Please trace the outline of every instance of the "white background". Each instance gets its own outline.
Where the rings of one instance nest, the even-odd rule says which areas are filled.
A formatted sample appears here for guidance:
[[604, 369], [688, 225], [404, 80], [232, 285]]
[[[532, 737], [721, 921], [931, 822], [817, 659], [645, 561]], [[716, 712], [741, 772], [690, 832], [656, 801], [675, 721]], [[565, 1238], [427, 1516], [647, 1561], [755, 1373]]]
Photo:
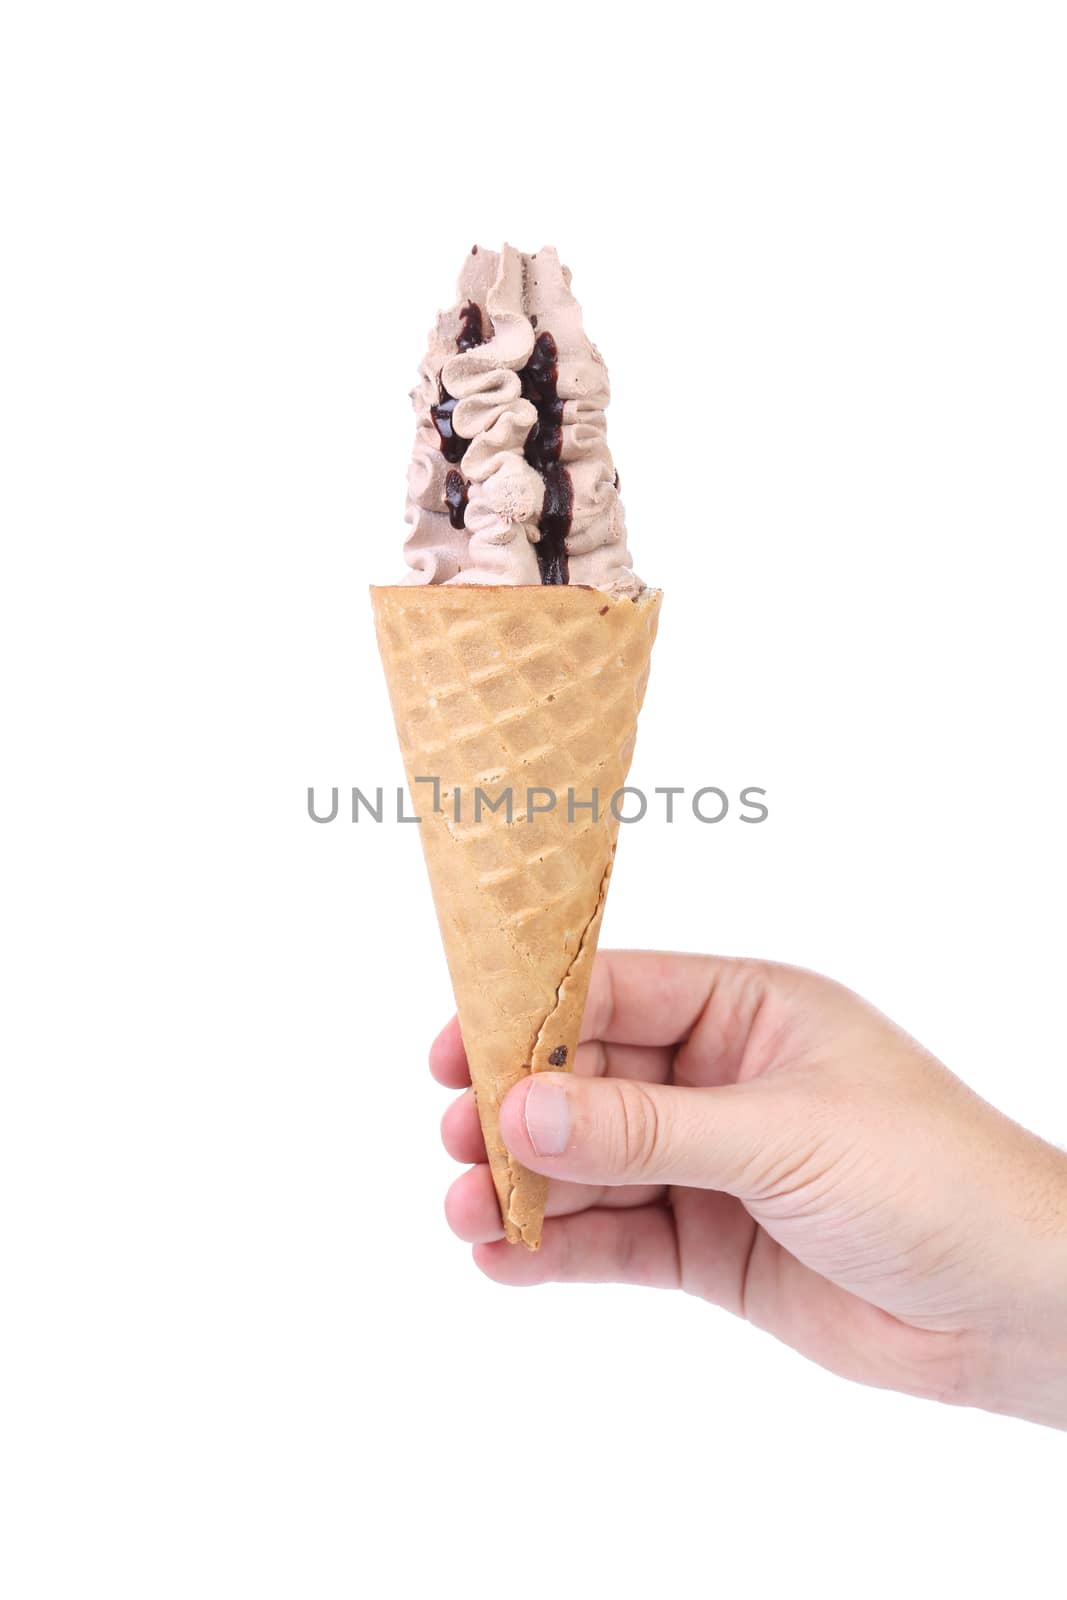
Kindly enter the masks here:
[[399, 577], [411, 386], [426, 332], [470, 244], [558, 245], [614, 379], [610, 425], [639, 571], [667, 592], [633, 782], [767, 788], [766, 825], [643, 824], [625, 832], [603, 942], [756, 953], [824, 968], [874, 999], [993, 1101], [1055, 1141], [1067, 1142], [1063, 1040], [1063, 542], [1067, 329], [1062, 8], [1049, 4], [623, 6], [7, 5], [0, 45], [3, 522], [5, 1047], [0, 1169], [5, 1596], [691, 1595], [1022, 1594], [1055, 1589], [1067, 1457], [1059, 1434], [845, 1385], [701, 1302], [618, 1288], [503, 1290], [480, 1278], [441, 1216], [449, 1176], [425, 1049], [451, 1005], [414, 828], [311, 824], [305, 788], [401, 781], [364, 590]]

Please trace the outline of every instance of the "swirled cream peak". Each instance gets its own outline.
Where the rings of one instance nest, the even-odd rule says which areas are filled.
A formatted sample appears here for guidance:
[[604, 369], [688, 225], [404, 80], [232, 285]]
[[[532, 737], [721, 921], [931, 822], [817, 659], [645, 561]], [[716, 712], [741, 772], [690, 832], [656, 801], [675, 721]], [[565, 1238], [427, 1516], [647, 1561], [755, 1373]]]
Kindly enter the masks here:
[[506, 245], [499, 253], [473, 248], [460, 273], [457, 304], [438, 316], [413, 394], [417, 431], [408, 483], [406, 556], [409, 583], [534, 585], [571, 582], [635, 597], [645, 586], [631, 570], [617, 476], [607, 444], [605, 411], [609, 398], [608, 373], [601, 357], [584, 333], [580, 308], [570, 290], [570, 273], [550, 246], [528, 256]]

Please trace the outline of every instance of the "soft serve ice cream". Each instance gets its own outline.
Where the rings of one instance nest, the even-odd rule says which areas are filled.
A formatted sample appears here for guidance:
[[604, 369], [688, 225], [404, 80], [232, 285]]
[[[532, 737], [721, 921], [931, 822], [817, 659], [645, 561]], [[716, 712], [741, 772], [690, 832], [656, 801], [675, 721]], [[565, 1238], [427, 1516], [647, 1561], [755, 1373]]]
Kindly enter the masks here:
[[601, 357], [584, 333], [580, 309], [570, 289], [570, 274], [551, 247], [529, 256], [506, 245], [499, 253], [473, 248], [460, 273], [457, 304], [439, 316], [412, 396], [416, 413], [416, 436], [408, 487], [406, 556], [409, 584], [498, 585], [572, 584], [598, 588], [618, 597], [636, 598], [646, 587], [631, 569], [617, 475], [607, 443], [605, 411], [609, 398], [608, 373]]

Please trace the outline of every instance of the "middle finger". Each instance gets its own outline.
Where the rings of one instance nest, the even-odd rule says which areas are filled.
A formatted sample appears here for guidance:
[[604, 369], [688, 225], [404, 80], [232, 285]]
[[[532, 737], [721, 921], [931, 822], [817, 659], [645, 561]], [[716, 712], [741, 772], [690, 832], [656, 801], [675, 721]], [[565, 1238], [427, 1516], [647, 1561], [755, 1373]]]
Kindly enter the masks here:
[[[488, 1165], [483, 1162], [462, 1175], [452, 1184], [446, 1196], [445, 1211], [450, 1226], [457, 1236], [469, 1243], [487, 1243], [504, 1237], [499, 1205]], [[661, 1186], [635, 1185], [604, 1188], [553, 1180], [548, 1187], [545, 1214], [549, 1217], [567, 1216], [595, 1207], [620, 1210], [655, 1203], [662, 1199], [664, 1192]]]

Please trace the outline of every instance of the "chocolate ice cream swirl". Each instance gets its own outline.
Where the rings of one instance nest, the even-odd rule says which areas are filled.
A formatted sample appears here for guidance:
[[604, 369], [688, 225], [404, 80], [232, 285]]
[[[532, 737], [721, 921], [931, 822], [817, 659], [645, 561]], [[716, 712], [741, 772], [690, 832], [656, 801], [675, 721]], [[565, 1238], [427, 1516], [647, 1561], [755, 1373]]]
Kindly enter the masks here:
[[[586, 584], [623, 595], [637, 595], [645, 587], [630, 568], [616, 475], [606, 440], [607, 373], [599, 354], [586, 338], [568, 274], [552, 248], [527, 257], [505, 245], [501, 253], [473, 250], [460, 276], [460, 303], [440, 316], [413, 395], [417, 424], [406, 517], [411, 527], [405, 546], [409, 582], [537, 585], [542, 582]], [[472, 341], [473, 307], [481, 314], [482, 343]]]

